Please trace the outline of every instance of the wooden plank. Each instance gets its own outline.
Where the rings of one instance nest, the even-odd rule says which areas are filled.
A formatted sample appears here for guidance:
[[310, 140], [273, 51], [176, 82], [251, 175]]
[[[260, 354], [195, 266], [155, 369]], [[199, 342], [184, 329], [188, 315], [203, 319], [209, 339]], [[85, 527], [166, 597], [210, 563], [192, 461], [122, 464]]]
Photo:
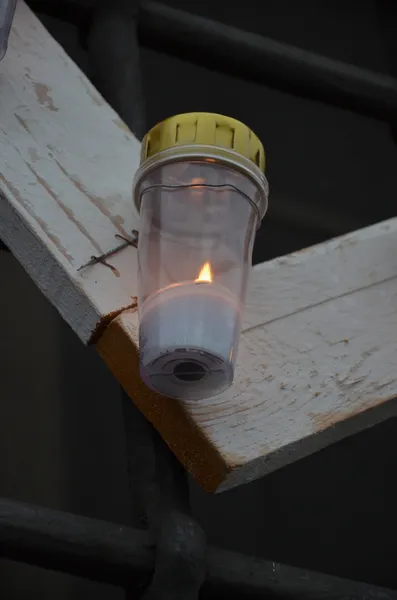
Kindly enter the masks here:
[[257, 267], [253, 271], [247, 306], [244, 331], [240, 346], [236, 378], [232, 388], [220, 396], [197, 403], [182, 403], [143, 392], [138, 375], [138, 316], [136, 311], [125, 311], [113, 320], [98, 343], [97, 349], [132, 398], [160, 432], [179, 458], [207, 490], [220, 491], [248, 482], [391, 416], [396, 414], [397, 380], [395, 361], [397, 350], [397, 219], [393, 219]]
[[207, 490], [222, 490], [249, 481], [395, 413], [397, 386], [394, 367], [397, 342], [397, 220], [395, 219], [254, 268], [249, 292], [235, 385], [221, 396], [198, 403], [177, 402], [154, 395], [141, 383], [138, 372], [138, 317], [136, 307], [136, 250], [128, 248], [111, 258], [112, 269], [100, 264], [79, 272], [78, 268], [94, 254], [114, 248], [117, 234], [128, 235], [131, 229], [140, 227], [132, 213], [131, 180], [138, 161], [139, 144], [115, 114], [23, 3], [19, 2], [9, 50], [0, 70], [0, 235], [38, 285], [84, 342], [96, 341], [97, 350], [146, 416], [152, 421], [179, 458]]
[[11, 34], [8, 52], [0, 68], [0, 236], [43, 291], [85, 343], [99, 328], [122, 309], [136, 304], [133, 294], [136, 289], [136, 250], [130, 247], [111, 258], [112, 269], [100, 265], [81, 271], [77, 269], [93, 256], [117, 246], [116, 234], [128, 236], [130, 231], [139, 226], [133, 216], [131, 189], [133, 175], [139, 160], [139, 143], [86, 78], [23, 2], [19, 1]]
[[[326, 243], [307, 248], [254, 267], [250, 283], [250, 288], [246, 304], [244, 330], [281, 318], [325, 301], [386, 280], [395, 276], [397, 259], [393, 257], [396, 247], [395, 241], [397, 232], [396, 222], [392, 219], [331, 240]], [[361, 252], [351, 251], [356, 244], [360, 244]]]

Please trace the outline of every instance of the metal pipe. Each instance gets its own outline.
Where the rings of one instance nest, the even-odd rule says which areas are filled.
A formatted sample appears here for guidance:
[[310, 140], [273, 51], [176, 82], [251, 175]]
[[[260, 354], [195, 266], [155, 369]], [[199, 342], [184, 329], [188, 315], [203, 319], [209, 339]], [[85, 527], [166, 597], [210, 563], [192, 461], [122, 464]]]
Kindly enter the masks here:
[[[140, 521], [143, 515], [156, 541], [156, 557], [154, 573], [150, 584], [142, 600], [161, 600], [168, 598], [175, 600], [197, 600], [205, 577], [206, 557], [206, 546], [204, 533], [191, 514], [187, 476], [182, 466], [154, 428], [133, 404], [131, 399], [123, 391], [123, 410], [126, 435], [128, 465], [133, 515], [133, 519]], [[130, 596], [130, 587], [126, 593]]]
[[0, 498], [0, 556], [96, 580], [121, 585], [131, 576], [149, 580], [154, 564], [154, 539], [146, 532], [61, 512]]
[[138, 7], [138, 2], [129, 0], [100, 0], [93, 14], [87, 35], [87, 46], [89, 51], [93, 82], [108, 102], [117, 112], [137, 138], [141, 140], [145, 133], [144, 116], [144, 102], [142, 90], [138, 40], [136, 32]]
[[[116, 585], [124, 585], [128, 581], [141, 587], [143, 582], [149, 581], [153, 573], [155, 560], [155, 541], [150, 533], [123, 526], [29, 505], [6, 499], [0, 499], [0, 556]], [[299, 569], [220, 549], [210, 548], [207, 559], [207, 578], [199, 599], [212, 600], [220, 596], [228, 599], [263, 597], [264, 593], [270, 598], [298, 598], [304, 600], [356, 600], [397, 600], [397, 592], [314, 572]]]
[[171, 7], [153, 0], [141, 0], [139, 17], [139, 33], [141, 42], [162, 52], [169, 52], [198, 64], [269, 85], [290, 93], [351, 109], [357, 112], [371, 115], [387, 121], [396, 113], [397, 101], [397, 80], [389, 76], [354, 66], [284, 43]]
[[[194, 63], [273, 87], [302, 97], [309, 98], [391, 122], [395, 118], [397, 102], [397, 82], [396, 78], [352, 65], [269, 38], [178, 9], [154, 0], [141, 0], [138, 18], [140, 41], [145, 45], [189, 60]], [[111, 22], [102, 24], [94, 46], [99, 50], [98, 59], [103, 60], [114, 69], [120, 69], [131, 45], [127, 22], [118, 24], [120, 30], [114, 28]], [[80, 23], [79, 12], [84, 20], [92, 11], [96, 0], [63, 0], [55, 10], [53, 2], [48, 0], [30, 0], [29, 4], [35, 10], [54, 15], [60, 12], [65, 19]], [[134, 110], [134, 90], [129, 86], [130, 106], [125, 106], [125, 114]], [[114, 57], [106, 56], [106, 51], [101, 49], [102, 42], [106, 49], [111, 48]], [[114, 3], [108, 2], [109, 8]]]

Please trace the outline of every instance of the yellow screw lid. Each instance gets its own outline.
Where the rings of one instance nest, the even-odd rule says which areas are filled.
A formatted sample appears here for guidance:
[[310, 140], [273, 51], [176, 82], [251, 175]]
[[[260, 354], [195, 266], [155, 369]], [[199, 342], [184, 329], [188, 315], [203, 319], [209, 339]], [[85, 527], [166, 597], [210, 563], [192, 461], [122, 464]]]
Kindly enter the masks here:
[[148, 159], [161, 152], [177, 146], [188, 145], [212, 146], [215, 148], [231, 150], [253, 162], [263, 173], [265, 168], [265, 152], [261, 142], [254, 132], [238, 120], [218, 114], [197, 112], [182, 114], [171, 117], [155, 125], [144, 137], [141, 149], [141, 165]]

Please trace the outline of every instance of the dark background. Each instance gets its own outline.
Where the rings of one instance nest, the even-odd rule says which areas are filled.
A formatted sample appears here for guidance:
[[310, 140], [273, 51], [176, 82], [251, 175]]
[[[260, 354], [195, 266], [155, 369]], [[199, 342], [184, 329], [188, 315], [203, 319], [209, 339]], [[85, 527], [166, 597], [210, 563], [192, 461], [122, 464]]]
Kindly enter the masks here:
[[[2, 344], [0, 368], [0, 495], [121, 523], [130, 522], [120, 390], [93, 350], [84, 348], [10, 255], [0, 253]], [[197, 66], [143, 47], [141, 60], [148, 127], [174, 113], [205, 110], [237, 117], [252, 127], [265, 144], [271, 193], [269, 212], [257, 236], [254, 260], [259, 262], [395, 215], [397, 187], [397, 147], [387, 123]], [[395, 447], [396, 420], [392, 420], [346, 440], [263, 479], [218, 496], [208, 496], [192, 484], [192, 500], [196, 516], [203, 525], [211, 543], [278, 561], [397, 588], [395, 540], [397, 536], [395, 477], [397, 462]], [[171, 5], [378, 72], [395, 74], [397, 51], [394, 39], [397, 20], [393, 3], [368, 0], [248, 0], [232, 3], [225, 0], [198, 1], [168, 0]], [[2, 560], [0, 564], [0, 598], [11, 599], [38, 598], [116, 600], [124, 598], [122, 590]], [[40, 13], [43, 22], [83, 70], [90, 76], [90, 65], [75, 25]], [[32, 340], [39, 344], [32, 350]]]

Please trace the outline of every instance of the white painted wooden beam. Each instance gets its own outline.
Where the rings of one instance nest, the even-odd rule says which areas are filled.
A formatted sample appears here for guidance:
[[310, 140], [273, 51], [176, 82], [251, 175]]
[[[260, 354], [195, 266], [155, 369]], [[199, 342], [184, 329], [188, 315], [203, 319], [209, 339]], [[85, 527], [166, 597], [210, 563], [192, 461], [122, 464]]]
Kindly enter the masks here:
[[397, 218], [256, 267], [252, 274], [235, 384], [221, 396], [194, 404], [178, 402], [152, 394], [141, 382], [138, 372], [138, 337], [136, 251], [129, 247], [111, 258], [112, 269], [100, 264], [81, 271], [77, 270], [95, 254], [109, 250], [118, 242], [116, 234], [126, 235], [139, 226], [132, 215], [131, 180], [138, 162], [139, 144], [125, 126], [24, 4], [19, 3], [7, 57], [0, 65], [0, 236], [46, 295], [84, 342], [94, 341], [101, 356], [136, 403], [203, 487], [214, 492], [248, 482], [396, 413], [397, 379], [394, 359], [397, 353]]
[[136, 251], [130, 247], [111, 258], [114, 270], [99, 265], [82, 271], [77, 270], [93, 256], [107, 251], [119, 244], [116, 234], [127, 236], [137, 225], [133, 218], [131, 193], [132, 177], [139, 160], [139, 144], [129, 130], [23, 2], [18, 2], [6, 57], [0, 64], [0, 237], [23, 265], [43, 292], [54, 304], [84, 342], [89, 341], [92, 336], [112, 315], [129, 306], [135, 306], [134, 291], [136, 287]]
[[136, 312], [127, 310], [114, 319], [98, 343], [98, 350], [127, 391], [205, 488], [220, 491], [248, 482], [396, 414], [397, 380], [396, 364], [397, 346], [397, 218], [376, 225], [255, 267], [252, 275], [234, 385], [221, 396], [196, 403], [179, 403], [147, 393], [138, 378], [133, 376], [137, 369], [138, 319]]

